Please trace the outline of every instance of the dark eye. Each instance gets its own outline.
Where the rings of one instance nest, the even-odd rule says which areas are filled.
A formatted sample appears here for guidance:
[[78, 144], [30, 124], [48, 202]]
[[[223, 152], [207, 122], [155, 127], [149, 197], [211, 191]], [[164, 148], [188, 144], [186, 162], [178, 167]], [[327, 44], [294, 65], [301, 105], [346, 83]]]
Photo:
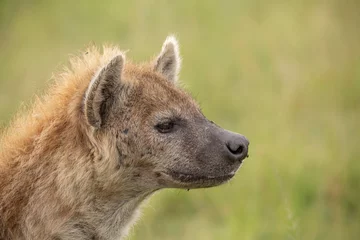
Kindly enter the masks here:
[[168, 133], [172, 131], [174, 127], [174, 122], [173, 122], [169, 121], [171, 122], [166, 122], [157, 124], [155, 127], [160, 133]]

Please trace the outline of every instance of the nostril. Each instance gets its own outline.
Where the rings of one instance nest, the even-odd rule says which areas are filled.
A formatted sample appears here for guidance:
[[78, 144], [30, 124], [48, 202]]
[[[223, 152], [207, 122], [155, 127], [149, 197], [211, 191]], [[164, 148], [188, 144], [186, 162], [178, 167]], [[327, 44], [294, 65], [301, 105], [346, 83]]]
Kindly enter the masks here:
[[235, 155], [239, 155], [243, 154], [243, 153], [245, 150], [245, 146], [242, 144], [227, 144], [227, 147], [230, 152]]
[[244, 147], [245, 146], [241, 145], [237, 148], [239, 149], [235, 149], [237, 150], [233, 153], [236, 154], [242, 154], [244, 150]]

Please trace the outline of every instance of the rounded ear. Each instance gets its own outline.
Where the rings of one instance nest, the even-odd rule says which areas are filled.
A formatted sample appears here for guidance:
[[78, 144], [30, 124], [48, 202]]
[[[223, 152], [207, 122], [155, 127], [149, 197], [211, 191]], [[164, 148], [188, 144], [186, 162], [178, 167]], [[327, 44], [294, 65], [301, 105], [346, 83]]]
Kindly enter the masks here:
[[85, 115], [87, 120], [90, 125], [96, 128], [100, 128], [104, 122], [114, 100], [115, 95], [115, 91], [121, 84], [121, 77], [125, 59], [124, 55], [119, 55], [115, 57], [93, 77], [86, 92], [84, 105], [85, 107]]
[[176, 82], [180, 69], [181, 64], [181, 60], [179, 52], [179, 46], [178, 42], [174, 36], [168, 36], [163, 44], [162, 49], [159, 55], [156, 60], [154, 68], [157, 72], [161, 73], [165, 78], [172, 82]]

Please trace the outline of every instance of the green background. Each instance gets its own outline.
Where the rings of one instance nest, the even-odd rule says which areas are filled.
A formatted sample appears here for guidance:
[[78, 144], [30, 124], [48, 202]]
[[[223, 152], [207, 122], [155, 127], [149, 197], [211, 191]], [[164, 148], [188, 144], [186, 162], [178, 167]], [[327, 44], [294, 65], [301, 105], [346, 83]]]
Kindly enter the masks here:
[[337, 0], [309, 1], [280, 0], [202, 1], [138, 1], [105, 0], [101, 1], [78, 0], [46, 1], [20, 1], [0, 0], [0, 123], [2, 129], [22, 105], [31, 101], [35, 93], [41, 93], [51, 80], [52, 73], [62, 68], [71, 54], [76, 54], [90, 43], [115, 43], [127, 51], [127, 57], [139, 61], [147, 60], [159, 52], [162, 43], [168, 34], [175, 33], [179, 38], [183, 60], [181, 80], [202, 106], [205, 115], [225, 128], [242, 133], [250, 139], [250, 155], [235, 178], [228, 184], [217, 188], [191, 191], [165, 190], [158, 193], [146, 205], [143, 216], [131, 233], [131, 239], [265, 239], [328, 239], [358, 239], [360, 235], [360, 30], [360, 5], [356, 0], [343, 1]]

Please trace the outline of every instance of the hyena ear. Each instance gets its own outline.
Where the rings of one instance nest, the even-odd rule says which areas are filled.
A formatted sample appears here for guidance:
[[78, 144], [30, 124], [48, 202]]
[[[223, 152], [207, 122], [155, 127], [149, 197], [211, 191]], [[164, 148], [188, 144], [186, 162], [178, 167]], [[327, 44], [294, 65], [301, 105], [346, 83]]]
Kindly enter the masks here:
[[87, 120], [90, 125], [96, 128], [100, 128], [109, 112], [115, 97], [115, 91], [121, 83], [121, 77], [125, 59], [123, 55], [119, 55], [115, 57], [104, 67], [94, 76], [90, 83], [86, 93], [85, 100], [85, 115]]
[[169, 81], [174, 82], [177, 80], [180, 69], [181, 64], [181, 60], [179, 52], [179, 46], [178, 42], [174, 36], [168, 36], [164, 43], [163, 44], [162, 49], [159, 55], [156, 60], [155, 65], [154, 67], [156, 71], [160, 73], [169, 80]]

